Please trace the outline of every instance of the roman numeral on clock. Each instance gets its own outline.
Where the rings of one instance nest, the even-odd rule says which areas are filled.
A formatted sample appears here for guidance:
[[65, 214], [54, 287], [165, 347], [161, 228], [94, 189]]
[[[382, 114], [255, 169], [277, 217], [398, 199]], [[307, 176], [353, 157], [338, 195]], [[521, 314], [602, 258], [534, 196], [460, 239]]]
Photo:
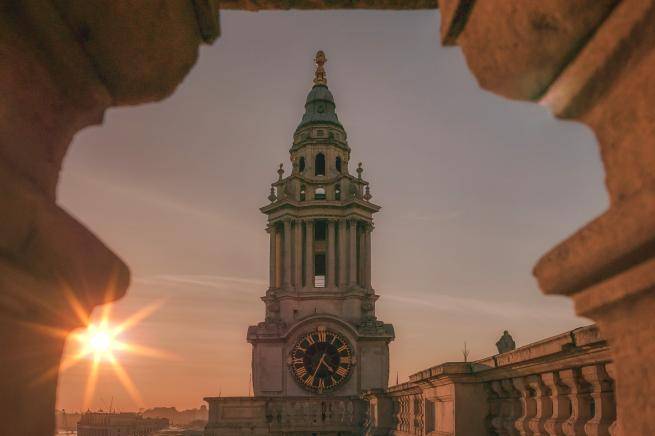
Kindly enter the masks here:
[[301, 364], [301, 366], [304, 362], [304, 359], [302, 358], [293, 358], [292, 360], [292, 364]]
[[299, 367], [294, 369], [298, 377], [302, 378], [303, 376], [307, 374], [307, 371], [305, 367]]
[[327, 338], [327, 332], [324, 330], [319, 330], [317, 333], [319, 342], [326, 342]]
[[340, 363], [345, 364], [350, 364], [351, 362], [351, 357], [349, 356], [342, 356], [344, 357], [340, 357]]
[[307, 335], [306, 339], [309, 345], [313, 345], [316, 341], [315, 340], [312, 336], [312, 334], [308, 334], [310, 335]]
[[318, 389], [323, 390], [321, 389], [325, 389], [325, 383], [323, 379], [322, 378], [318, 380]]
[[341, 367], [341, 366], [337, 368], [336, 373], [338, 375], [342, 377], [346, 376], [348, 374], [348, 370], [344, 367]]
[[304, 381], [305, 384], [309, 386], [311, 386], [312, 385], [314, 381], [314, 377], [313, 375], [309, 375]]
[[348, 349], [348, 346], [345, 344], [344, 344], [336, 350], [339, 352], [341, 352]]

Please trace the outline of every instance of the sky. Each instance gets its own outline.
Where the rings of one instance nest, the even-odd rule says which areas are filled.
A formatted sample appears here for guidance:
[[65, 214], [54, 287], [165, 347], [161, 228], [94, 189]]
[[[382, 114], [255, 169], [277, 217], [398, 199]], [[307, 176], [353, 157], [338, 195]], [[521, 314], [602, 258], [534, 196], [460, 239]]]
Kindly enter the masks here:
[[[313, 55], [319, 49], [326, 51], [328, 84], [336, 100], [338, 115], [348, 134], [353, 163], [362, 161], [375, 203], [382, 205], [373, 235], [372, 282], [379, 295], [378, 318], [395, 326], [396, 339], [391, 345], [390, 383], [441, 362], [461, 360], [465, 341], [472, 360], [495, 354], [495, 341], [508, 329], [520, 346], [591, 322], [575, 316], [568, 298], [542, 296], [530, 271], [541, 255], [608, 207], [602, 168], [593, 133], [583, 125], [555, 120], [546, 108], [531, 103], [513, 102], [480, 90], [459, 49], [440, 47], [438, 12], [323, 11], [319, 12], [221, 12], [222, 37], [212, 46], [202, 47], [199, 61], [172, 97], [160, 103], [108, 110], [103, 126], [88, 128], [77, 135], [65, 161], [58, 193], [60, 205], [88, 226], [130, 265], [134, 280], [126, 297], [112, 306], [112, 319], [118, 322], [154, 302], [162, 306], [122, 335], [121, 340], [164, 351], [167, 356], [151, 357], [121, 353], [117, 357], [140, 393], [138, 402], [120, 385], [109, 364], [101, 364], [96, 390], [88, 407], [125, 410], [156, 406], [199, 407], [204, 396], [248, 395], [251, 346], [244, 340], [248, 326], [263, 320], [265, 307], [259, 299], [267, 288], [269, 250], [265, 216], [260, 213], [279, 162], [290, 168], [288, 151], [313, 79]], [[90, 363], [84, 360], [60, 375], [57, 408], [81, 410]], [[75, 353], [75, 342], [69, 339], [66, 354]]]

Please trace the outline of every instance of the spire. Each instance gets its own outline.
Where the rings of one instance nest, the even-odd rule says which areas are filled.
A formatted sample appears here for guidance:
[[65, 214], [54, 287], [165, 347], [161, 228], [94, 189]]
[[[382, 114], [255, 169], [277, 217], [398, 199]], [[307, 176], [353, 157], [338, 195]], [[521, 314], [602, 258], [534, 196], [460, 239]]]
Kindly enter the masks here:
[[327, 61], [325, 54], [321, 49], [315, 55], [316, 70], [313, 82], [314, 84], [307, 97], [305, 105], [305, 112], [297, 130], [311, 124], [329, 124], [344, 129], [338, 119], [335, 109], [335, 104], [333, 96], [327, 86], [326, 72], [324, 66]]
[[314, 85], [322, 85], [326, 86], [327, 84], [326, 74], [325, 70], [324, 65], [327, 61], [325, 54], [321, 49], [316, 54], [314, 60], [316, 64], [316, 69], [314, 81]]

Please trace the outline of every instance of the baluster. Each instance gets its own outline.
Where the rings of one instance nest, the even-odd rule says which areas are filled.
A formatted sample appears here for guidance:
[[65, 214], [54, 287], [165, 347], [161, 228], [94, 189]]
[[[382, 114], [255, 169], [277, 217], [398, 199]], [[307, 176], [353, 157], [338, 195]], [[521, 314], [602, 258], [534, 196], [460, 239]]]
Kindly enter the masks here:
[[[617, 415], [614, 421], [609, 428], [609, 432], [611, 436], [621, 436], [623, 433], [620, 428], [620, 419]], [[616, 380], [615, 373], [615, 367], [613, 363], [608, 363], [605, 368], [608, 375], [612, 380], [614, 388], [614, 380]], [[616, 409], [616, 402], [615, 397], [616, 399], [615, 389], [613, 389], [613, 394], [614, 406]]]
[[497, 391], [493, 389], [492, 385], [494, 382], [483, 384], [486, 395], [488, 404], [488, 413], [485, 418], [485, 427], [488, 433], [494, 435], [500, 435], [500, 428], [501, 418], [500, 420], [501, 413], [502, 401]]
[[591, 396], [594, 402], [593, 418], [587, 422], [584, 428], [588, 436], [604, 436], [609, 435], [609, 427], [615, 419], [616, 411], [614, 402], [613, 387], [612, 381], [606, 371], [603, 364], [583, 367], [581, 373], [585, 381], [591, 385]]
[[521, 436], [532, 436], [532, 431], [530, 430], [528, 425], [530, 420], [536, 415], [536, 402], [534, 398], [534, 393], [523, 377], [513, 378], [512, 382], [515, 388], [519, 391], [523, 413], [515, 422], [515, 427], [518, 429]]
[[504, 425], [505, 422], [511, 414], [511, 401], [513, 400], [508, 398], [506, 393], [503, 388], [500, 381], [496, 380], [490, 383], [490, 389], [495, 393], [498, 398], [498, 411], [496, 415], [491, 417], [491, 425], [496, 434], [500, 436], [505, 436], [509, 435]]
[[506, 434], [510, 436], [517, 436], [520, 434], [515, 424], [518, 418], [523, 415], [522, 408], [522, 404], [519, 398], [520, 396], [514, 387], [512, 380], [506, 379], [501, 381], [501, 385], [507, 398], [508, 412], [504, 421], [504, 426]]
[[549, 388], [551, 395], [552, 408], [553, 412], [550, 418], [546, 420], [545, 428], [550, 436], [564, 436], [562, 425], [570, 416], [571, 404], [568, 395], [568, 388], [562, 384], [557, 372], [541, 374], [542, 382]]
[[539, 375], [531, 375], [525, 378], [528, 385], [534, 393], [536, 409], [535, 415], [528, 423], [529, 428], [535, 436], [547, 436], [548, 434], [545, 428], [546, 421], [551, 417], [553, 412], [552, 401], [550, 397], [551, 393], [549, 389], [544, 383]]
[[584, 425], [591, 417], [590, 413], [591, 403], [591, 397], [589, 393], [589, 386], [581, 377], [579, 368], [564, 370], [559, 372], [562, 383], [569, 389], [569, 398], [571, 405], [571, 410], [570, 417], [563, 424], [562, 428], [566, 436], [585, 436]]

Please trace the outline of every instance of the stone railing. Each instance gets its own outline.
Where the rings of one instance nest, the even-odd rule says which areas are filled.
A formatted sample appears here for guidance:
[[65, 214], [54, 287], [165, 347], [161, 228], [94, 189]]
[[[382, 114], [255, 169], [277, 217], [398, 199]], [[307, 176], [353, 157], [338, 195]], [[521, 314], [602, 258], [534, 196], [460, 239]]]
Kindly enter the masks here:
[[234, 435], [245, 429], [249, 430], [248, 434], [256, 435], [281, 434], [309, 434], [320, 432], [351, 434], [361, 434], [361, 429], [366, 426], [366, 402], [358, 398], [346, 397], [327, 397], [323, 398], [295, 397], [278, 398], [274, 397], [212, 397], [204, 399], [209, 403], [209, 419], [205, 431], [205, 436]]
[[594, 325], [578, 329], [501, 354], [474, 362], [445, 363], [412, 375], [409, 382], [391, 387], [387, 390], [367, 393], [370, 411], [368, 435], [445, 435], [470, 436], [490, 435], [613, 436], [618, 435], [614, 394], [614, 370], [607, 345]]

